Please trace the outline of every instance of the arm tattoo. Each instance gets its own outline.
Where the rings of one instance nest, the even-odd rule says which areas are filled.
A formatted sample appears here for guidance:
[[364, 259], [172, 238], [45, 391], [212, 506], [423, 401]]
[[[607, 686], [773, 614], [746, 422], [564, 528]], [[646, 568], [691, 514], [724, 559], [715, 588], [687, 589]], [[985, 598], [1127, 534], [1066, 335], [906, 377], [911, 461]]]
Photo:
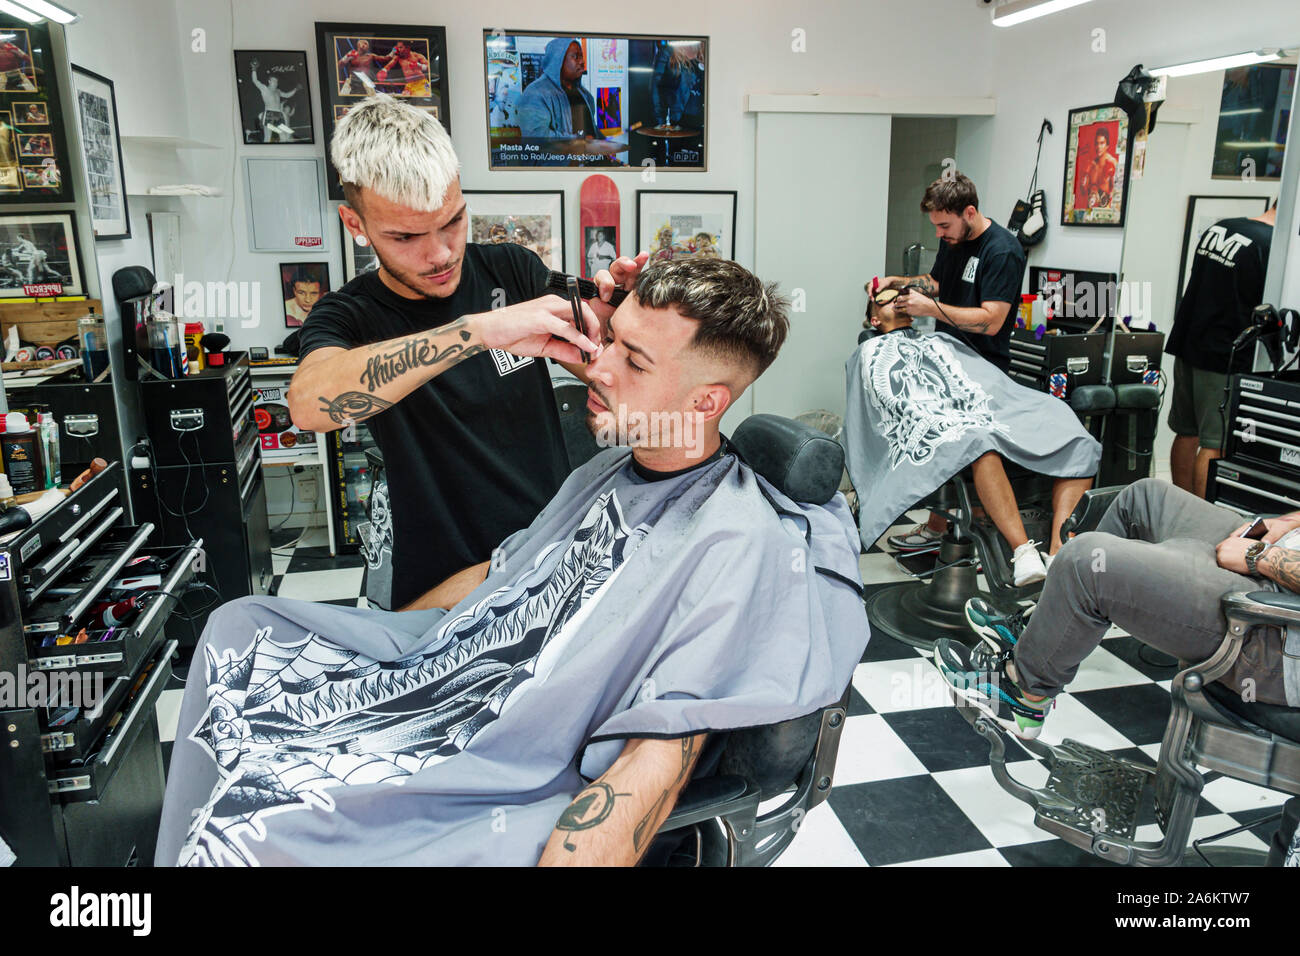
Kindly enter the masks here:
[[[485, 351], [482, 345], [466, 346], [462, 344], [470, 335], [460, 327], [465, 323], [463, 319], [434, 332], [411, 338], [396, 347], [385, 351], [374, 347], [370, 350], [375, 353], [368, 360], [359, 380], [370, 392], [374, 392], [414, 369], [459, 361]], [[455, 342], [440, 349], [435, 338], [446, 332], [459, 329], [462, 342]]]
[[1295, 593], [1300, 593], [1300, 551], [1293, 549], [1273, 546], [1269, 549], [1257, 566], [1270, 578], [1284, 588]]
[[321, 403], [321, 411], [325, 412], [335, 424], [344, 425], [361, 421], [371, 417], [391, 407], [395, 403], [358, 391], [344, 392], [332, 399], [325, 396], [318, 396]]
[[636, 827], [633, 834], [633, 846], [635, 851], [639, 853], [645, 849], [657, 831], [658, 816], [665, 806], [675, 800], [678, 792], [696, 757], [698, 748], [695, 737], [683, 737], [681, 741], [681, 765], [677, 775], [672, 784], [665, 789]]
[[927, 294], [933, 296], [937, 294], [937, 287], [933, 280], [927, 276], [920, 276], [913, 279], [910, 283]]
[[[577, 795], [573, 801], [561, 814], [555, 826], [556, 830], [572, 832], [594, 828], [608, 818], [613, 809], [617, 797], [631, 795], [615, 793], [611, 786], [601, 781], [595, 781]], [[566, 836], [562, 845], [568, 852], [575, 852], [577, 848]]]

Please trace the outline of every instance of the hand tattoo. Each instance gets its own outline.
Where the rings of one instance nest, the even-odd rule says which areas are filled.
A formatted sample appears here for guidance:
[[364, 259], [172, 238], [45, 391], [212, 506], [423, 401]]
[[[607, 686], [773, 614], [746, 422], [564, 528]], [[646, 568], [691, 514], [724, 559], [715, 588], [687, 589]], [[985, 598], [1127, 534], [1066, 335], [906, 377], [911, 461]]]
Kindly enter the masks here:
[[322, 404], [320, 410], [326, 413], [334, 424], [344, 425], [361, 421], [377, 414], [391, 407], [395, 403], [361, 392], [344, 392], [333, 399], [323, 396], [318, 396]]

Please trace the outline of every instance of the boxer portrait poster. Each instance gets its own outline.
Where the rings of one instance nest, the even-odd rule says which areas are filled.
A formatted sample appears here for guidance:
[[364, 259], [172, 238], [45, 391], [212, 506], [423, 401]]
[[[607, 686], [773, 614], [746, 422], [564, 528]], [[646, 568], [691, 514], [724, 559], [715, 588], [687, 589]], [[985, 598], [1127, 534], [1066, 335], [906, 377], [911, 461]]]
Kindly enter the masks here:
[[1116, 105], [1102, 105], [1069, 111], [1069, 119], [1062, 219], [1060, 224], [1123, 227], [1125, 217], [1129, 168], [1129, 124], [1127, 115]]

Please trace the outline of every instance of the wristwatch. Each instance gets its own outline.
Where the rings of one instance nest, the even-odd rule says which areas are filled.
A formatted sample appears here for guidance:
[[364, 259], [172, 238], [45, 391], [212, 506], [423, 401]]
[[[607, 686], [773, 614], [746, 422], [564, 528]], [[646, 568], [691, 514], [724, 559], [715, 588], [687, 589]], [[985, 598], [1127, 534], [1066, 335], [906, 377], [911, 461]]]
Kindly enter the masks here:
[[1249, 548], [1245, 554], [1245, 563], [1248, 570], [1248, 574], [1252, 576], [1258, 576], [1257, 567], [1257, 560], [1271, 545], [1262, 541], [1258, 541]]

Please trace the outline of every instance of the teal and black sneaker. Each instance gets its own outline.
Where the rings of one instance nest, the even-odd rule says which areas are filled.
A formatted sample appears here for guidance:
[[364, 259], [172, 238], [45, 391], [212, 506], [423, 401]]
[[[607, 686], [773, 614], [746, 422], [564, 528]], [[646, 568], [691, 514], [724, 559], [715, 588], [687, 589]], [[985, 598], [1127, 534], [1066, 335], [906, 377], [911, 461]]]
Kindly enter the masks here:
[[984, 713], [1001, 726], [1022, 739], [1034, 739], [1040, 735], [1047, 713], [1054, 703], [1052, 698], [1030, 702], [1007, 674], [1006, 665], [1012, 659], [1009, 652], [985, 659], [989, 666], [982, 666], [969, 647], [950, 639], [941, 639], [936, 642], [933, 653], [934, 661], [945, 681], [960, 698]]
[[[1012, 650], [1023, 632], [1034, 609], [1034, 604], [1007, 615], [980, 597], [975, 597], [966, 601], [964, 613], [970, 627], [980, 638], [984, 646], [978, 649], [976, 656], [977, 667], [990, 657], [1003, 654]], [[978, 651], [986, 651], [983, 656]]]

